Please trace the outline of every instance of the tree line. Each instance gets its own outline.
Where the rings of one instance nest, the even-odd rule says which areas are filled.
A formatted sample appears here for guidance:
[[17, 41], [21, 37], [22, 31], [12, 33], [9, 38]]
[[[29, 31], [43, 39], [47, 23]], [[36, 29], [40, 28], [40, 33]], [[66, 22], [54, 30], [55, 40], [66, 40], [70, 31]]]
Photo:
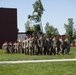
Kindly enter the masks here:
[[[33, 10], [34, 8], [32, 15], [28, 15], [28, 20], [25, 24], [25, 28], [26, 34], [31, 35], [32, 33], [39, 34], [43, 33], [42, 21], [41, 20], [43, 12], [44, 10], [45, 12], [45, 10], [42, 4], [41, 0], [36, 0], [34, 4], [33, 5]], [[68, 24], [64, 23], [64, 27], [66, 32], [65, 35], [69, 36], [72, 40], [73, 39], [73, 35], [75, 35], [76, 34], [76, 30], [74, 26], [75, 26], [73, 20], [73, 18], [68, 18]], [[52, 24], [51, 26], [49, 22], [47, 22], [45, 26], [45, 35], [48, 36], [52, 36], [59, 35], [59, 32], [57, 28], [55, 28]]]

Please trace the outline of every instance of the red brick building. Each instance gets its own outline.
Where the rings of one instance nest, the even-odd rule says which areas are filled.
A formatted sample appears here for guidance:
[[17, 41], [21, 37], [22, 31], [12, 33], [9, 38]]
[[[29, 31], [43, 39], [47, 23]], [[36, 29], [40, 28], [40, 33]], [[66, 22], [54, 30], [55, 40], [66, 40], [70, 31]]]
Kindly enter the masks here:
[[17, 37], [18, 30], [17, 27], [17, 9], [15, 8], [0, 8], [0, 49], [2, 45], [5, 41], [11, 42], [9, 41], [13, 42], [16, 41]]

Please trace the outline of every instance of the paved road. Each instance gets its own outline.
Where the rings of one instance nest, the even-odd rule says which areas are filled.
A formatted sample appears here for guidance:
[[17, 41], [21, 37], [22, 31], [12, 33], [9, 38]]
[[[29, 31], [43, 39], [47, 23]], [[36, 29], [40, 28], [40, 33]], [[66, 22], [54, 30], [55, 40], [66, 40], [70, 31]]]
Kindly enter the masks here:
[[57, 59], [45, 60], [28, 60], [16, 61], [0, 61], [0, 64], [12, 64], [25, 63], [32, 63], [45, 62], [58, 62], [71, 61], [76, 61], [75, 57], [74, 59]]

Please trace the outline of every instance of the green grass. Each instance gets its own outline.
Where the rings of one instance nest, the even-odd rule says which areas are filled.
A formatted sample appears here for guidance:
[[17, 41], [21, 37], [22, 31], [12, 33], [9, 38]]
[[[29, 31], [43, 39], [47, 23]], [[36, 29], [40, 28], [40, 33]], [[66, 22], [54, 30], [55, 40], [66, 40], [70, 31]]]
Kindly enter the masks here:
[[[0, 64], [0, 75], [76, 75], [76, 61], [71, 61], [69, 62], [56, 62], [42, 63], [44, 62], [40, 63], [32, 63], [18, 64]], [[6, 61], [7, 59], [7, 61], [11, 60], [9, 61], [16, 60], [34, 60], [38, 59], [36, 60], [47, 59], [60, 59], [67, 58], [65, 59], [70, 58], [75, 58], [76, 48], [74, 47], [72, 47], [70, 53], [70, 55], [58, 55], [44, 56], [45, 55], [41, 56], [40, 55], [38, 56], [33, 56], [22, 54], [4, 54], [3, 50], [0, 50], [0, 61]]]
[[0, 65], [0, 75], [76, 75], [76, 62], [70, 61], [72, 62], [57, 62], [43, 63], [33, 63], [19, 64], [4, 64]]
[[45, 55], [40, 56], [42, 55], [36, 56], [37, 55], [33, 56], [34, 55], [30, 56], [32, 55], [19, 54], [6, 54], [2, 51], [4, 50], [0, 50], [0, 61], [7, 61], [11, 60], [9, 61], [18, 60], [36, 60], [49, 59], [62, 59], [67, 58], [65, 59], [70, 58], [75, 58], [76, 48], [76, 47], [72, 47], [70, 51], [70, 54], [68, 55], [52, 55], [44, 56]]

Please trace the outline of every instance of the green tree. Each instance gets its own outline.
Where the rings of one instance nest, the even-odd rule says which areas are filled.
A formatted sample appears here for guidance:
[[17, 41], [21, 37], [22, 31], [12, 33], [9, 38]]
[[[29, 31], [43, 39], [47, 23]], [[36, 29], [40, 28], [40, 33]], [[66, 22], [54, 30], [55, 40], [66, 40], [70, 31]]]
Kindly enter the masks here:
[[38, 24], [36, 25], [34, 25], [34, 32], [38, 33], [39, 31], [40, 33], [41, 28], [40, 30], [40, 25]]
[[74, 29], [73, 24], [74, 26], [73, 18], [68, 18], [68, 24], [64, 24], [64, 27], [66, 31], [66, 35], [70, 37], [72, 40], [73, 32], [74, 34]]
[[[42, 28], [42, 22], [41, 22], [41, 18], [44, 10], [41, 0], [36, 0], [35, 3], [33, 4], [33, 8], [34, 8], [32, 15], [28, 15], [28, 19], [30, 19], [30, 21], [34, 21], [35, 23], [34, 25], [38, 25], [39, 24], [40, 25], [40, 31], [43, 31], [43, 28]], [[36, 24], [37, 23], [37, 24]]]
[[30, 21], [28, 21], [25, 23], [25, 27], [26, 33], [27, 35], [31, 35], [34, 31], [34, 27], [32, 26], [30, 26]]
[[50, 22], [47, 22], [45, 28], [45, 33], [48, 37], [50, 35], [54, 36], [59, 34], [58, 30], [59, 29], [55, 28], [48, 23]]

